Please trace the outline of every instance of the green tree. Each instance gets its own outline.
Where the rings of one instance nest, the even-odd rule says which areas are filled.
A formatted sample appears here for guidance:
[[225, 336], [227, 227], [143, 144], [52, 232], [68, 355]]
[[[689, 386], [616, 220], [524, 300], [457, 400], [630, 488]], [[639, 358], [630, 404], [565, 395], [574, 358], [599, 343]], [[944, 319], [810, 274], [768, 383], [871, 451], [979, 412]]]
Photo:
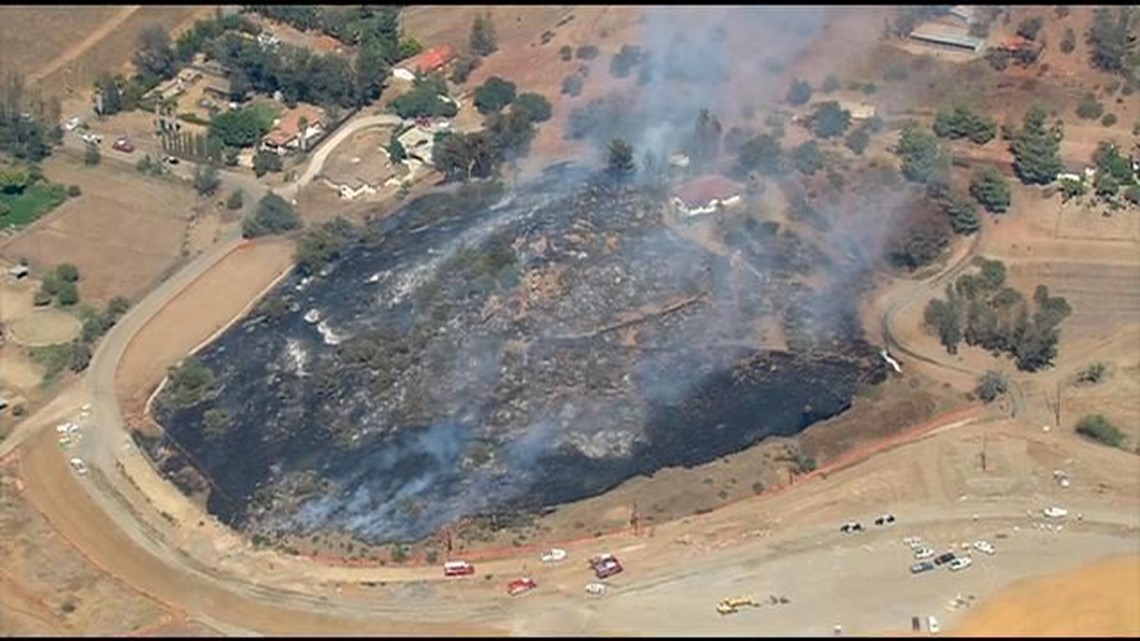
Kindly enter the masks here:
[[218, 137], [224, 145], [237, 148], [243, 148], [250, 147], [258, 143], [269, 130], [269, 126], [258, 112], [252, 109], [238, 109], [219, 114], [211, 119], [209, 127], [210, 133]]
[[398, 57], [401, 61], [417, 55], [423, 51], [424, 47], [419, 41], [412, 37], [407, 37], [399, 42], [398, 49]]
[[503, 79], [497, 76], [491, 76], [474, 92], [474, 103], [479, 113], [485, 115], [499, 111], [514, 101], [516, 96], [516, 85], [512, 82]]
[[465, 82], [469, 76], [480, 64], [480, 58], [469, 54], [463, 54], [458, 57], [454, 63], [452, 73], [450, 80], [456, 84], [461, 84]]
[[1136, 42], [1135, 37], [1131, 32], [1137, 17], [1135, 7], [1119, 6], [1114, 16], [1111, 8], [1101, 7], [1094, 10], [1093, 22], [1087, 34], [1087, 39], [1090, 49], [1090, 58], [1094, 66], [1102, 70], [1115, 73], [1123, 72], [1129, 63]]
[[801, 79], [796, 79], [792, 84], [787, 94], [786, 99], [790, 104], [798, 106], [806, 103], [810, 100], [812, 93], [812, 89], [809, 83]]
[[851, 113], [841, 107], [837, 101], [827, 101], [817, 105], [810, 118], [811, 128], [814, 135], [821, 138], [829, 138], [843, 135], [851, 124]]
[[234, 189], [227, 198], [226, 204], [227, 210], [237, 210], [241, 209], [244, 203], [244, 194], [242, 190], [238, 189]]
[[270, 192], [259, 201], [255, 213], [243, 220], [243, 237], [250, 238], [273, 234], [281, 234], [296, 229], [300, 227], [300, 220], [295, 210], [291, 204], [279, 195]]
[[718, 118], [707, 109], [701, 109], [695, 120], [693, 129], [685, 148], [692, 161], [696, 166], [700, 167], [714, 160], [719, 155], [722, 135], [722, 126]]
[[954, 139], [967, 138], [976, 144], [985, 144], [997, 136], [997, 124], [993, 119], [980, 115], [965, 107], [957, 106], [949, 110], [938, 110], [932, 129], [937, 137]]
[[124, 95], [116, 79], [112, 76], [110, 72], [104, 72], [98, 76], [96, 83], [96, 87], [102, 97], [102, 106], [101, 115], [113, 115], [122, 111], [124, 107]]
[[[169, 33], [160, 25], [154, 24], [143, 30], [139, 37], [136, 51], [133, 57], [133, 61], [141, 77], [153, 79], [165, 79], [173, 77], [176, 71], [175, 60], [175, 55], [171, 45], [171, 39]], [[148, 84], [155, 81], [151, 79]]]
[[68, 263], [62, 263], [56, 267], [55, 273], [59, 280], [65, 283], [76, 283], [80, 278], [80, 273], [78, 269], [74, 264]]
[[974, 172], [971, 178], [969, 189], [970, 194], [988, 211], [992, 213], [1003, 213], [1007, 211], [1011, 202], [1011, 192], [1008, 184], [1000, 171], [992, 167], [982, 167]]
[[283, 163], [281, 157], [275, 152], [259, 149], [253, 157], [253, 168], [256, 176], [261, 177], [270, 172], [279, 172], [283, 170]]
[[497, 37], [490, 12], [489, 11], [482, 14], [478, 14], [474, 17], [470, 35], [469, 46], [470, 50], [480, 56], [485, 57], [497, 51]]
[[742, 173], [753, 171], [768, 175], [775, 175], [781, 171], [783, 164], [783, 150], [778, 140], [772, 134], [760, 134], [748, 140], [742, 144], [738, 157], [737, 163]]
[[791, 152], [791, 161], [794, 167], [801, 173], [805, 175], [813, 175], [824, 167], [824, 158], [821, 150], [815, 141], [807, 141], [794, 148]]
[[1096, 98], [1094, 94], [1090, 92], [1086, 92], [1076, 107], [1076, 113], [1080, 119], [1093, 120], [1100, 118], [1104, 112], [1104, 106]]
[[1037, 36], [1044, 24], [1044, 19], [1041, 15], [1022, 20], [1017, 26], [1016, 33], [1030, 41], [1036, 40]]
[[989, 369], [980, 379], [975, 389], [975, 393], [986, 403], [992, 402], [1008, 391], [1008, 381], [1003, 373]]
[[30, 182], [28, 173], [17, 168], [11, 167], [0, 168], [0, 192], [7, 194], [18, 194], [23, 192]]
[[584, 79], [579, 74], [574, 74], [564, 77], [561, 88], [561, 93], [573, 97], [580, 95], [582, 91], [584, 83]]
[[1124, 190], [1124, 198], [1133, 205], [1140, 205], [1140, 185], [1131, 185]]
[[1076, 44], [1076, 36], [1074, 30], [1070, 27], [1066, 27], [1059, 45], [1061, 52], [1065, 54], [1070, 54], [1075, 50]]
[[1115, 196], [1118, 192], [1120, 188], [1120, 183], [1115, 177], [1107, 173], [1098, 173], [1094, 183], [1094, 188], [1097, 195], [1103, 198], [1110, 198]]
[[621, 139], [614, 139], [609, 143], [608, 150], [608, 157], [607, 168], [609, 172], [620, 175], [632, 173], [635, 169], [634, 158], [634, 153], [630, 144]]
[[944, 208], [949, 218], [952, 229], [957, 233], [963, 235], [971, 235], [980, 229], [981, 224], [977, 214], [976, 206], [968, 200], [954, 196], [945, 203]]
[[218, 171], [216, 167], [209, 163], [199, 163], [195, 169], [192, 183], [195, 190], [199, 195], [206, 196], [211, 196], [216, 193], [221, 184], [221, 179]]
[[407, 157], [407, 151], [394, 134], [390, 139], [386, 149], [389, 155], [390, 161], [395, 164], [403, 162]]
[[73, 306], [79, 302], [79, 292], [74, 282], [64, 282], [59, 285], [57, 295], [57, 299], [60, 305], [65, 306]]
[[1070, 178], [1064, 178], [1059, 182], [1063, 202], [1067, 202], [1073, 198], [1077, 198], [1083, 196], [1087, 193], [1087, 189], [1083, 181], [1078, 180], [1074, 180]]
[[376, 100], [381, 96], [386, 78], [390, 69], [386, 49], [377, 36], [366, 35], [361, 42], [358, 53], [352, 65], [353, 84], [356, 95], [356, 101], [358, 105], [368, 104]]
[[560, 59], [563, 61], [568, 61], [572, 60], [573, 56], [573, 48], [569, 45], [565, 45], [560, 48]]
[[1045, 128], [1046, 112], [1039, 106], [1035, 105], [1026, 114], [1024, 124], [1020, 131], [1016, 134], [1011, 148], [1015, 158], [1014, 168], [1023, 183], [1045, 185], [1054, 181], [1064, 167], [1059, 152], [1060, 148], [1061, 132], [1055, 129], [1051, 130]]
[[867, 128], [860, 126], [854, 130], [845, 138], [844, 143], [847, 148], [858, 155], [862, 155], [869, 144], [870, 140], [870, 135]]
[[531, 121], [537, 123], [549, 120], [552, 114], [552, 104], [542, 95], [537, 93], [527, 92], [518, 95], [512, 105], [512, 109], [520, 111], [526, 114]]
[[896, 152], [902, 158], [902, 174], [910, 181], [920, 183], [927, 183], [939, 178], [944, 174], [948, 163], [940, 148], [936, 137], [929, 131], [912, 126], [908, 126], [902, 130]]
[[101, 154], [98, 145], [92, 142], [87, 142], [84, 157], [84, 164], [88, 166], [94, 166], [99, 164], [101, 160]]

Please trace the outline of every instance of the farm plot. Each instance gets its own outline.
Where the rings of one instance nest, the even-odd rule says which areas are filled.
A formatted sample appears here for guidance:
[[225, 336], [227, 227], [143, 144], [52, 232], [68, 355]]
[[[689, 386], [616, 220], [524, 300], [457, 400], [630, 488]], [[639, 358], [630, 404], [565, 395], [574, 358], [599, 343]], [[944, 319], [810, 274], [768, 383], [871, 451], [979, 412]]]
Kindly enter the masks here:
[[71, 262], [79, 268], [82, 276], [79, 286], [81, 297], [84, 301], [104, 303], [117, 295], [134, 297], [148, 287], [176, 262], [181, 252], [186, 222], [176, 214], [190, 211], [194, 199], [189, 189], [179, 185], [142, 177], [131, 170], [122, 170], [107, 166], [92, 169], [76, 168], [63, 159], [54, 158], [45, 163], [45, 172], [53, 179], [80, 186], [83, 194], [72, 199], [25, 233], [13, 239], [0, 249], [12, 261], [25, 257], [36, 268], [48, 269], [61, 262]]
[[32, 74], [50, 63], [70, 47], [112, 18], [121, 8], [114, 5], [96, 6], [28, 6], [0, 6], [0, 40], [3, 44], [4, 66], [8, 70], [26, 74]]

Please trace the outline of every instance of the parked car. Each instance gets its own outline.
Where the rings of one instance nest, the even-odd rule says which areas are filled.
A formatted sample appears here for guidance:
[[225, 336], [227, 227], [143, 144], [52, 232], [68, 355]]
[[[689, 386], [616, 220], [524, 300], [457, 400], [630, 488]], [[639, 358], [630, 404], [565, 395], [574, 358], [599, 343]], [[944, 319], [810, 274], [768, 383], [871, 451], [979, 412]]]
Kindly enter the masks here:
[[163, 158], [164, 162], [170, 165], [178, 165], [180, 162], [178, 158], [171, 155], [168, 155]]
[[127, 138], [118, 138], [113, 144], [112, 146], [115, 150], [126, 153], [130, 153], [135, 150], [135, 146]]
[[519, 578], [510, 582], [507, 589], [509, 595], [514, 596], [527, 592], [537, 587], [537, 583], [532, 578]]
[[91, 133], [85, 133], [81, 135], [81, 139], [86, 143], [91, 144], [102, 144], [102, 136], [97, 134]]
[[921, 624], [919, 616], [912, 616], [911, 623], [912, 627], [912, 631], [917, 632], [921, 630]]
[[973, 548], [978, 551], [986, 554], [991, 555], [995, 554], [995, 550], [992, 544], [987, 541], [983, 540], [973, 542]]
[[938, 634], [940, 630], [940, 625], [936, 617], [930, 614], [927, 619], [928, 629], [931, 634]]
[[946, 563], [951, 562], [957, 558], [953, 552], [947, 552], [934, 559], [935, 565], [942, 565]]
[[598, 579], [605, 579], [622, 572], [623, 567], [618, 559], [611, 554], [605, 553], [593, 557], [589, 562], [590, 567], [594, 570], [595, 574]]
[[69, 132], [74, 130], [78, 128], [82, 123], [81, 119], [77, 116], [69, 119], [64, 125], [64, 129]]
[[964, 569], [968, 567], [972, 564], [972, 559], [967, 557], [959, 557], [950, 561], [947, 567], [952, 571], [956, 571]]
[[922, 547], [914, 551], [914, 558], [917, 560], [922, 560], [929, 559], [935, 556], [935, 551], [932, 549], [926, 547]]
[[848, 533], [859, 532], [863, 531], [863, 526], [858, 522], [847, 522], [840, 527], [840, 531], [844, 533]]
[[88, 469], [84, 462], [79, 458], [75, 457], [68, 460], [71, 466], [77, 474], [81, 475], [85, 475]]
[[553, 548], [543, 552], [541, 555], [541, 561], [545, 563], [551, 563], [561, 561], [567, 557], [567, 553], [565, 550], [557, 548]]
[[599, 596], [605, 594], [606, 590], [606, 585], [601, 583], [594, 582], [586, 585], [585, 589], [588, 594], [595, 596]]
[[934, 564], [929, 561], [922, 561], [911, 566], [910, 570], [912, 574], [918, 574], [929, 571], [935, 569]]
[[1068, 513], [1067, 509], [1056, 506], [1051, 506], [1043, 510], [1044, 516], [1050, 518], [1064, 518]]
[[894, 523], [896, 519], [894, 515], [889, 513], [883, 514], [875, 518], [874, 523], [877, 526], [881, 526], [890, 525]]

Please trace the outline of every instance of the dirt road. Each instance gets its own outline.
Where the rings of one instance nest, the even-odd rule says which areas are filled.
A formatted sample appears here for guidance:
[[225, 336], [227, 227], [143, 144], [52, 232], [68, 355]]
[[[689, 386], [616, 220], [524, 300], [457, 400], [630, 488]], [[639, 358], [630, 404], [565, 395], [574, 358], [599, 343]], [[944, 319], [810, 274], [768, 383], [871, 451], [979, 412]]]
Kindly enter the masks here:
[[84, 38], [67, 49], [54, 59], [29, 76], [29, 81], [33, 83], [46, 77], [65, 65], [79, 57], [94, 45], [101, 41], [130, 18], [134, 13], [140, 9], [142, 5], [128, 5], [120, 8], [114, 16]]

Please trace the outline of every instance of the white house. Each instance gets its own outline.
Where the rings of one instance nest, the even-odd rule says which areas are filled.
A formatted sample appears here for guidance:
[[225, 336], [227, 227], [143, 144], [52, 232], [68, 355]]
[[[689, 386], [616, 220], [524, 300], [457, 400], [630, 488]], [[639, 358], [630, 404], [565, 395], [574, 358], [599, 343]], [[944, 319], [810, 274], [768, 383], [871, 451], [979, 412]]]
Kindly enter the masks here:
[[687, 216], [694, 216], [714, 212], [720, 207], [731, 207], [740, 203], [742, 190], [739, 185], [719, 174], [705, 176], [688, 182], [675, 189], [672, 196], [672, 201], [681, 213]]
[[415, 80], [415, 73], [407, 69], [401, 67], [397, 67], [392, 70], [393, 77], [410, 82]]

